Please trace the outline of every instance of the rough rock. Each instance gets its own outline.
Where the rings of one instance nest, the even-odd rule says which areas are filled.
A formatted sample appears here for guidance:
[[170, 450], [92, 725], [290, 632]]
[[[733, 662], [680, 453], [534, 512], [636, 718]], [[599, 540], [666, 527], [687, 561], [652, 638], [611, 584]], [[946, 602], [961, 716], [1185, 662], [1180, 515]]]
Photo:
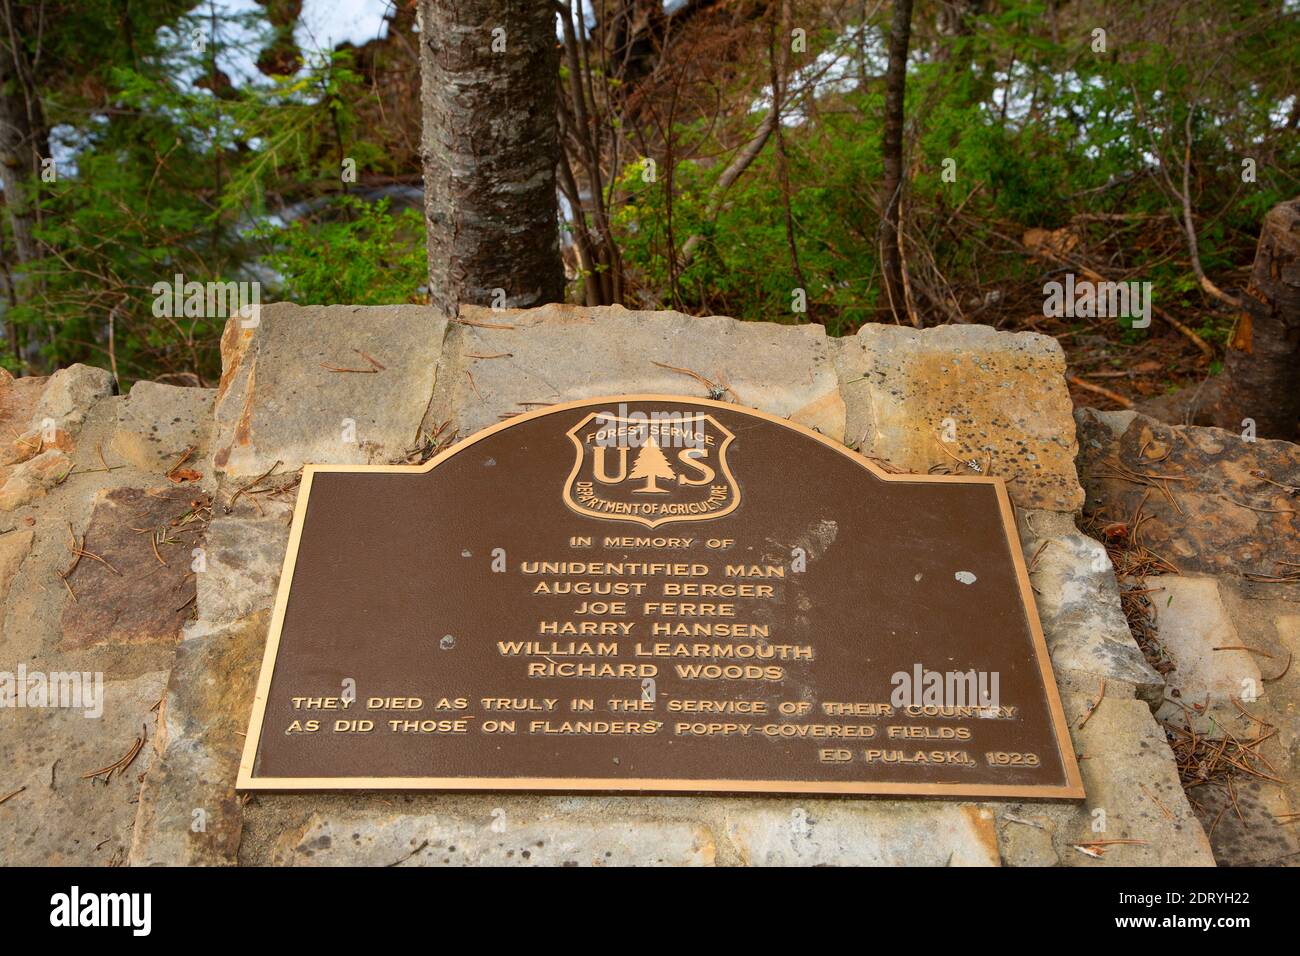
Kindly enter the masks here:
[[47, 450], [55, 449], [70, 454], [76, 449], [76, 443], [69, 432], [53, 424], [54, 419], [46, 419], [46, 427], [39, 429], [31, 428], [14, 438], [7, 448], [6, 455], [10, 465], [24, 462]]
[[[1237, 634], [1237, 643], [1252, 648], [1251, 658], [1266, 685], [1291, 673], [1288, 662], [1292, 655], [1300, 619], [1300, 601], [1290, 600], [1272, 585], [1219, 576], [1215, 579], [1220, 599]], [[1148, 578], [1148, 582], [1158, 586], [1164, 582], [1165, 578]]]
[[1077, 823], [1086, 813], [1086, 808], [1037, 802], [1024, 804], [998, 804], [993, 806], [998, 828], [998, 844], [1002, 865], [1018, 867], [1041, 867], [1071, 865], [1078, 862], [1069, 858], [1068, 837], [1079, 828]]
[[[150, 766], [153, 752], [146, 744], [127, 768], [106, 778], [84, 779], [84, 775], [112, 764], [130, 752], [136, 739], [152, 736], [153, 709], [166, 683], [166, 673], [149, 672], [128, 680], [105, 680], [101, 717], [85, 717], [85, 709], [62, 707], [4, 710], [5, 736], [0, 772], [0, 796], [25, 787], [0, 807], [0, 859], [6, 866], [108, 866], [122, 863], [129, 845], [140, 778]], [[70, 671], [75, 669], [40, 661], [28, 661], [28, 671]]]
[[22, 529], [14, 529], [0, 535], [0, 606], [2, 606], [9, 592], [13, 580], [31, 549], [34, 536], [34, 531]]
[[[1098, 698], [1095, 692], [1090, 695], [1064, 693], [1063, 702], [1088, 797], [1083, 804], [1057, 803], [995, 804], [1002, 862], [1014, 866], [1209, 866], [1215, 863], [1206, 834], [1181, 786], [1173, 756], [1146, 702], [1130, 698], [1105, 696], [1088, 717], [1090, 705]], [[1128, 839], [1141, 842], [1088, 848], [1089, 843]], [[1090, 856], [1088, 849], [1102, 852], [1101, 858]]]
[[1157, 589], [1152, 596], [1159, 639], [1175, 666], [1168, 679], [1185, 704], [1202, 704], [1207, 698], [1214, 702], [1227, 702], [1234, 697], [1252, 699], [1262, 692], [1261, 674], [1253, 656], [1247, 651], [1236, 649], [1247, 645], [1238, 632], [1220, 596], [1218, 583], [1213, 577], [1163, 575], [1146, 579], [1146, 587]]
[[263, 308], [256, 327], [244, 328], [249, 321], [236, 315], [228, 321], [222, 339], [223, 374], [215, 403], [214, 467], [230, 477], [260, 476], [280, 461], [278, 471], [293, 471], [305, 463], [385, 463], [403, 458], [417, 445], [419, 426], [428, 408], [447, 322], [432, 309], [418, 306], [301, 306], [277, 303]]
[[157, 755], [153, 768], [144, 778], [129, 859], [131, 865], [226, 865], [236, 861], [243, 815], [234, 787], [269, 618], [264, 612], [226, 625], [193, 624], [179, 644], [162, 705], [154, 745]]
[[[1300, 804], [1300, 716], [1294, 703], [1300, 679], [1288, 672], [1271, 681], [1266, 675], [1260, 698], [1252, 700], [1203, 698], [1182, 704], [1172, 695], [1157, 714], [1164, 724], [1183, 735], [1192, 730], [1200, 742], [1201, 759], [1225, 746], [1232, 753], [1231, 741], [1241, 742], [1259, 754], [1259, 759], [1236, 756], [1239, 765], [1250, 765], [1267, 776], [1238, 772], [1227, 778], [1222, 773], [1223, 767], [1203, 781], [1193, 775], [1188, 794], [1212, 844], [1215, 858], [1222, 865], [1294, 865], [1300, 862], [1300, 835], [1289, 823]], [[1284, 668], [1292, 659], [1290, 651], [1279, 663]], [[1244, 633], [1238, 621], [1238, 634]]]
[[[596, 308], [552, 304], [533, 310], [496, 310], [463, 306], [460, 321], [451, 330], [426, 431], [448, 422], [461, 438], [510, 416], [551, 404], [619, 393], [665, 394], [720, 398], [787, 418], [841, 441], [844, 433], [844, 410], [831, 358], [831, 343], [820, 326], [743, 322], [723, 317], [693, 317], [674, 312], [638, 312], [617, 306]], [[720, 389], [712, 393], [701, 377]]]
[[1132, 686], [1132, 693], [1155, 705], [1163, 697], [1164, 680], [1147, 662], [1135, 642], [1121, 608], [1119, 591], [1108, 554], [1102, 544], [1078, 532], [1067, 516], [1068, 531], [1044, 521], [1040, 512], [1022, 512], [1021, 528], [1024, 551], [1040, 619], [1059, 683], [1073, 683], [1078, 691], [1094, 691], [1098, 681], [1117, 682]]
[[1279, 635], [1290, 647], [1300, 647], [1300, 608], [1295, 613], [1290, 613], [1278, 616], [1275, 620]]
[[194, 470], [207, 455], [212, 409], [216, 395], [216, 389], [187, 388], [142, 381], [136, 383], [117, 409], [117, 424], [110, 446], [111, 450], [136, 469], [149, 474], [164, 474], [176, 464], [188, 450], [190, 454], [182, 468]]
[[[1105, 696], [1088, 717], [1088, 711], [1097, 696], [1065, 694], [1062, 700], [1074, 743], [1087, 796], [1085, 809], [1060, 836], [1063, 864], [1155, 865], [1164, 866], [1213, 865], [1214, 861], [1208, 840], [1183, 791], [1172, 754], [1162, 730], [1144, 701]], [[1103, 861], [1094, 861], [1071, 844], [1114, 839], [1134, 839], [1143, 843], [1105, 847]]]
[[40, 450], [56, 447], [65, 451], [73, 451], [73, 438], [91, 410], [100, 399], [113, 393], [113, 373], [93, 365], [76, 364], [59, 370], [49, 377], [31, 412], [31, 421], [13, 446], [19, 458], [28, 457]]
[[436, 866], [441, 865], [532, 866], [623, 866], [634, 865], [689, 866], [713, 865], [715, 852], [713, 835], [704, 827], [681, 822], [649, 819], [568, 820], [557, 814], [519, 821], [499, 814], [477, 820], [437, 815], [394, 814], [376, 820], [372, 814], [343, 813], [330, 815], [314, 814], [300, 830], [283, 835], [271, 861], [283, 865]]
[[114, 380], [112, 373], [105, 369], [81, 364], [75, 364], [51, 374], [33, 411], [30, 428], [40, 430], [47, 427], [47, 419], [57, 427], [73, 433], [80, 426], [95, 403], [113, 392]]
[[[1183, 572], [1265, 577], [1282, 575], [1287, 566], [1281, 562], [1296, 560], [1296, 541], [1300, 539], [1300, 497], [1290, 489], [1300, 488], [1300, 446], [1282, 441], [1247, 441], [1233, 433], [1214, 428], [1170, 426], [1141, 415], [1132, 416], [1123, 430], [1116, 432], [1122, 420], [1106, 419], [1090, 409], [1078, 410], [1080, 444], [1079, 472], [1088, 494], [1087, 510], [1103, 521], [1131, 522], [1140, 505], [1143, 516], [1141, 542]], [[1300, 599], [1300, 584], [1283, 586]]]
[[262, 514], [241, 501], [231, 515], [217, 514], [209, 524], [204, 545], [206, 567], [197, 576], [198, 619], [211, 622], [229, 622], [272, 606], [276, 592], [286, 549], [294, 501], [291, 497], [285, 500], [264, 501]]
[[1082, 443], [1084, 422], [1093, 423], [1104, 425], [1113, 437], [1120, 438], [1139, 415], [1137, 411], [1128, 409], [1114, 410], [1101, 410], [1089, 408], [1078, 408], [1075, 413], [1080, 441]]
[[1300, 716], [1295, 707], [1300, 681], [1292, 664], [1297, 649], [1288, 622], [1300, 619], [1300, 581], [1292, 580], [1295, 560], [1297, 488], [1300, 483], [1300, 447], [1282, 441], [1254, 441], [1221, 429], [1168, 425], [1134, 412], [1106, 413], [1081, 408], [1077, 413], [1080, 446], [1079, 467], [1087, 493], [1085, 514], [1088, 525], [1121, 541], [1136, 537], [1141, 545], [1182, 573], [1149, 574], [1141, 581], [1154, 613], [1154, 643], [1172, 665], [1166, 697], [1156, 715], [1174, 731], [1193, 730], [1200, 741], [1255, 741], [1265, 779], [1242, 772], [1193, 783], [1188, 792], [1219, 862], [1229, 865], [1300, 862], [1300, 846], [1292, 829], [1280, 824], [1300, 800]]
[[[173, 521], [193, 508], [191, 497], [178, 490], [163, 490], [152, 494], [129, 487], [98, 493], [88, 529], [81, 543], [84, 553], [65, 577], [76, 599], [65, 604], [62, 620], [62, 647], [66, 650], [109, 644], [167, 643], [178, 640], [183, 623], [191, 616], [189, 606], [195, 597], [195, 581], [191, 573], [192, 551], [200, 542], [197, 525], [172, 526]], [[137, 529], [166, 535], [155, 547], [152, 542], [155, 536]]]
[[1084, 500], [1073, 466], [1076, 449], [1072, 405], [1064, 380], [1064, 355], [1055, 339], [1032, 333], [1001, 333], [987, 326], [945, 326], [924, 331], [869, 323], [853, 337], [838, 340], [836, 364], [847, 409], [846, 442], [868, 456], [879, 458], [904, 471], [924, 473], [941, 468], [961, 474], [972, 471], [955, 460], [977, 460], [981, 469], [1007, 480], [1009, 494], [1018, 506], [1063, 511], [1075, 511]]
[[1243, 779], [1235, 783], [1231, 794], [1224, 788], [1212, 787], [1200, 788], [1196, 798], [1202, 805], [1201, 817], [1213, 831], [1212, 840], [1216, 862], [1222, 866], [1296, 865], [1300, 860], [1300, 836], [1289, 822], [1297, 810], [1286, 798], [1281, 787], [1256, 779]]
[[48, 377], [25, 377], [15, 379], [7, 370], [0, 368], [0, 486], [7, 478], [11, 465], [31, 457], [41, 449], [22, 437], [29, 428], [33, 411], [48, 381]]
[[65, 478], [72, 466], [72, 462], [64, 452], [57, 448], [51, 448], [13, 467], [0, 490], [0, 511], [12, 511], [47, 494], [48, 490]]

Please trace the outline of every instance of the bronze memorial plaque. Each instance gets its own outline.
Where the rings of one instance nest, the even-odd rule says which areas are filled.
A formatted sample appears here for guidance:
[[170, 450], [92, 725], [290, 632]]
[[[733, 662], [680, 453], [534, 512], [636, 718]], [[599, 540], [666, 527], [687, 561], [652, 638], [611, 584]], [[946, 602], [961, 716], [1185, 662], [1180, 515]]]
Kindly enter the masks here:
[[422, 466], [306, 466], [237, 783], [242, 790], [375, 789], [816, 793], [1081, 798], [1082, 787], [1003, 484], [996, 478], [889, 475], [834, 441], [773, 416], [719, 402], [672, 396], [628, 396], [558, 405], [514, 418], [463, 441]]

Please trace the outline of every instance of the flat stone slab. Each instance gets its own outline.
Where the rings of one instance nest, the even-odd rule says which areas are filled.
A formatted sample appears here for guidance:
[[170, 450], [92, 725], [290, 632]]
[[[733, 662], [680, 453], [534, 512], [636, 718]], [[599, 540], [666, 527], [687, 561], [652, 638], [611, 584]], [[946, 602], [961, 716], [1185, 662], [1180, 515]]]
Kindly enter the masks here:
[[216, 402], [215, 468], [227, 476], [247, 478], [264, 474], [279, 462], [278, 472], [293, 471], [305, 463], [367, 464], [402, 460], [418, 443], [420, 425], [429, 404], [447, 322], [434, 309], [418, 306], [309, 306], [276, 304], [264, 307], [256, 327], [244, 327], [251, 321], [235, 315], [227, 324], [222, 339], [223, 374]]
[[1146, 587], [1156, 589], [1150, 597], [1155, 608], [1158, 637], [1176, 667], [1168, 676], [1169, 683], [1184, 704], [1200, 706], [1206, 702], [1227, 703], [1233, 698], [1252, 699], [1262, 694], [1264, 689], [1259, 667], [1251, 653], [1240, 648], [1248, 646], [1239, 633], [1220, 595], [1217, 581], [1213, 577], [1161, 575], [1146, 578]]
[[1216, 862], [1222, 866], [1294, 866], [1300, 862], [1300, 834], [1290, 821], [1296, 809], [1286, 800], [1281, 788], [1267, 781], [1246, 779], [1235, 782], [1231, 796], [1226, 788], [1208, 787], [1195, 789], [1196, 797], [1200, 805], [1199, 815], [1207, 831], [1211, 831]]
[[1172, 667], [1159, 717], [1174, 729], [1192, 728], [1202, 741], [1263, 739], [1256, 768], [1277, 780], [1260, 779], [1242, 771], [1229, 780], [1217, 772], [1206, 780], [1189, 773], [1187, 793], [1222, 865], [1300, 862], [1294, 829], [1284, 815], [1300, 804], [1300, 774], [1295, 757], [1300, 727], [1294, 704], [1300, 684], [1293, 665], [1297, 648], [1289, 639], [1289, 621], [1300, 618], [1300, 583], [1284, 580], [1295, 558], [1297, 500], [1288, 489], [1300, 483], [1300, 448], [1282, 441], [1252, 441], [1221, 429], [1168, 425], [1132, 411], [1112, 412], [1078, 409], [1080, 471], [1088, 494], [1084, 512], [1095, 533], [1129, 541], [1137, 524], [1137, 542], [1181, 573], [1148, 574], [1141, 582], [1154, 613], [1155, 639]]
[[854, 336], [837, 340], [836, 365], [847, 410], [846, 442], [868, 456], [879, 458], [904, 471], [926, 473], [940, 468], [962, 474], [974, 470], [961, 462], [976, 462], [981, 471], [1006, 479], [1009, 494], [1018, 506], [1061, 511], [1075, 511], [1084, 500], [1074, 469], [1076, 446], [1071, 402], [1064, 379], [1065, 358], [1056, 340], [1033, 333], [1002, 333], [981, 325], [945, 326], [923, 330], [868, 323]]
[[[240, 812], [244, 836], [241, 863], [310, 863], [357, 862], [442, 865], [491, 860], [529, 860], [541, 847], [523, 848], [517, 838], [538, 829], [555, 834], [568, 863], [632, 858], [637, 862], [666, 861], [731, 864], [909, 863], [941, 865], [1013, 863], [1017, 865], [1210, 865], [1213, 861], [1205, 834], [1183, 795], [1169, 750], [1147, 704], [1113, 681], [1099, 707], [1087, 716], [1096, 688], [1066, 696], [1067, 716], [1089, 792], [1085, 806], [906, 802], [710, 798], [554, 797], [523, 795], [263, 794]], [[170, 775], [177, 807], [215, 802], [190, 792], [225, 792], [234, 783], [238, 753], [226, 743], [197, 734], [182, 761], [202, 763], [214, 790], [196, 787], [192, 770]], [[260, 632], [255, 641], [243, 643], [244, 664], [227, 661], [178, 676], [187, 686], [213, 685], [217, 694], [231, 668], [252, 671], [260, 660]], [[1034, 530], [1026, 545], [1041, 539], [1069, 538], [1076, 532], [1068, 514], [1021, 513]], [[213, 711], [247, 712], [246, 691], [238, 699], [215, 699], [198, 708], [192, 724], [201, 727]], [[241, 527], [245, 537], [284, 535], [277, 521], [255, 521]], [[1110, 846], [1098, 860], [1076, 847], [1107, 839], [1136, 839], [1141, 844]], [[655, 851], [623, 838], [632, 824], [659, 839]], [[1092, 599], [1102, 604], [1117, 598], [1099, 583], [1111, 573], [1097, 569]], [[1067, 628], [1058, 633], [1063, 649], [1084, 632]], [[1087, 561], [1092, 576], [1092, 552], [1064, 550], [1061, 555]], [[178, 858], [228, 862], [229, 850], [216, 857], [184, 855]], [[1060, 587], [1053, 576], [1039, 578], [1039, 591]], [[186, 704], [179, 695], [171, 704], [175, 718]], [[1095, 830], [1097, 809], [1104, 812], [1104, 830]]]
[[509, 417], [549, 404], [619, 394], [660, 394], [718, 398], [791, 419], [838, 440], [843, 438], [844, 410], [831, 357], [831, 343], [821, 326], [744, 322], [724, 317], [693, 317], [674, 312], [638, 312], [616, 306], [595, 308], [550, 304], [533, 310], [497, 310], [465, 306], [450, 335], [427, 428], [429, 432], [447, 422], [460, 439]]
[[[208, 546], [208, 572], [197, 576], [200, 621], [180, 645], [155, 751], [146, 747], [131, 771], [154, 761], [141, 795], [131, 862], [452, 864], [474, 862], [761, 864], [863, 862], [946, 864], [1203, 865], [1213, 862], [1204, 832], [1182, 793], [1167, 745], [1141, 694], [1149, 679], [1120, 639], [1110, 576], [1064, 514], [1035, 513], [1025, 555], [1050, 538], [1033, 576], [1056, 668], [1065, 689], [1065, 706], [1089, 796], [1085, 806], [1010, 803], [503, 795], [262, 794], [246, 807], [232, 799], [240, 745], [288, 524], [279, 508], [263, 496], [264, 516], [244, 497], [232, 515], [215, 514]], [[880, 326], [840, 343], [816, 329], [604, 310], [557, 308], [517, 314], [465, 309], [466, 323], [447, 328], [421, 307], [308, 309], [269, 305], [258, 329], [227, 328], [213, 448], [227, 490], [240, 487], [281, 461], [277, 474], [309, 461], [363, 463], [399, 460], [444, 422], [460, 437], [541, 403], [627, 390], [706, 395], [710, 386], [680, 368], [734, 391], [722, 397], [807, 423], [901, 469], [965, 471], [928, 438], [952, 417], [958, 439], [942, 448], [990, 464], [1020, 506], [1070, 512], [1080, 500], [1071, 462], [1073, 435], [1058, 349], [1050, 342], [978, 329], [899, 330]], [[1099, 860], [1082, 853], [1074, 843], [1117, 838], [1144, 842], [1110, 847]], [[1100, 675], [1110, 678], [1108, 695], [1085, 722]], [[342, 442], [342, 418], [355, 421], [357, 443]], [[962, 366], [944, 366], [943, 352], [956, 346]], [[364, 352], [385, 370], [332, 372], [320, 367], [373, 369]], [[206, 831], [193, 831], [195, 809], [205, 810]], [[1096, 809], [1105, 811], [1106, 829], [1094, 831]]]
[[68, 650], [111, 644], [171, 643], [177, 640], [195, 597], [192, 551], [200, 542], [199, 526], [173, 524], [200, 500], [178, 488], [163, 488], [150, 492], [128, 487], [99, 493], [81, 548], [85, 551], [73, 568], [71, 549], [65, 579], [74, 599], [64, 605], [61, 648]]
[[[401, 865], [552, 862], [558, 852], [570, 864], [613, 862], [739, 865], [1126, 865], [1201, 866], [1214, 864], [1207, 839], [1183, 792], [1169, 750], [1145, 701], [1106, 697], [1088, 717], [1093, 698], [1069, 694], [1066, 709], [1089, 789], [1087, 804], [960, 803], [928, 801], [704, 797], [543, 796], [520, 794], [261, 794], [245, 809], [243, 863]], [[1139, 842], [1105, 847], [1097, 858], [1079, 848], [1115, 838]], [[231, 768], [229, 752], [221, 761]]]
[[988, 808], [973, 804], [945, 804], [937, 806], [892, 801], [854, 805], [825, 802], [809, 805], [774, 805], [769, 808], [746, 807], [746, 811], [727, 815], [725, 834], [743, 865], [776, 866], [998, 866], [1000, 859], [994, 813]]
[[[1111, 695], [1110, 690], [1097, 704], [1097, 694], [1067, 694], [1064, 700], [1088, 795], [1082, 806], [1039, 803], [995, 804], [1000, 851], [1004, 865], [1093, 867], [1142, 865], [1171, 867], [1215, 865], [1210, 843], [1182, 787], [1172, 755], [1146, 701]], [[1112, 840], [1130, 840], [1134, 843], [1107, 844]]]
[[[1079, 534], [1069, 514], [1082, 499], [1073, 472], [1073, 430], [1059, 349], [1049, 340], [982, 329], [897, 330], [877, 327], [841, 344], [825, 338], [821, 330], [602, 309], [551, 307], [524, 313], [468, 309], [448, 331], [424, 436], [444, 425], [459, 437], [545, 403], [622, 391], [707, 394], [710, 384], [733, 390], [722, 397], [800, 420], [903, 469], [964, 469], [927, 440], [951, 416], [959, 441], [948, 451], [992, 463], [1019, 505], [1049, 510], [1025, 513], [1033, 528], [1022, 532], [1027, 562], [1046, 540], [1034, 577], [1049, 645], [1065, 688], [1070, 729], [1090, 793], [1086, 805], [837, 800], [438, 794], [262, 794], [238, 811], [242, 829], [239, 862], [420, 864], [662, 862], [717, 864], [923, 863], [927, 864], [1202, 865], [1213, 863], [1205, 835], [1182, 794], [1171, 754], [1146, 702], [1132, 696], [1152, 689], [1151, 678], [1125, 629], [1109, 563]], [[231, 645], [242, 661], [194, 653], [176, 680], [212, 689], [201, 696], [169, 695], [170, 721], [196, 730], [179, 752], [165, 745], [161, 763], [179, 762], [142, 804], [177, 807], [213, 804], [234, 785], [238, 757], [225, 732], [211, 737], [198, 730], [213, 712], [247, 713], [246, 689], [224, 690], [224, 673], [256, 669], [261, 657], [260, 635]], [[220, 620], [269, 606], [288, 528], [277, 515], [259, 516], [242, 501], [235, 515], [214, 518], [208, 579], [200, 580], [200, 617]], [[243, 470], [257, 476], [279, 458], [287, 465], [339, 409], [304, 410], [294, 429], [257, 445], [258, 460]], [[132, 859], [230, 861], [231, 848], [185, 840], [166, 849], [151, 836]], [[228, 345], [224, 393], [228, 409], [244, 407], [252, 335]], [[1097, 860], [1072, 844], [1122, 836], [1144, 842], [1113, 847]], [[335, 365], [361, 368], [367, 363], [346, 344], [324, 346]], [[316, 335], [343, 343], [352, 323], [316, 323]], [[1108, 694], [1094, 713], [1087, 713], [1102, 677], [1109, 680]], [[989, 434], [973, 445], [959, 444], [972, 423]], [[943, 352], [955, 347], [963, 364], [944, 371]], [[285, 371], [276, 390], [288, 394], [302, 388]], [[1094, 831], [1096, 809], [1106, 813], [1106, 830]], [[370, 373], [328, 373], [338, 378], [373, 379]], [[210, 641], [228, 629], [205, 624]], [[907, 425], [914, 409], [925, 425]]]
[[270, 862], [281, 865], [441, 866], [690, 866], [713, 865], [715, 854], [714, 838], [706, 828], [687, 823], [649, 819], [571, 820], [559, 815], [514, 821], [501, 812], [484, 820], [457, 819], [441, 815], [415, 815], [399, 812], [383, 817], [364, 813], [315, 814], [298, 830], [283, 835]]
[[[1175, 866], [1215, 865], [1210, 844], [1187, 799], [1163, 731], [1145, 701], [1106, 696], [1093, 708], [1098, 697], [1068, 694], [1063, 701], [1077, 749], [1087, 797], [1085, 811], [1073, 816], [1070, 825], [1058, 833], [1061, 862], [1072, 865]], [[1086, 853], [1089, 843], [1116, 839], [1135, 840], [1139, 843], [1102, 846], [1100, 858]]]

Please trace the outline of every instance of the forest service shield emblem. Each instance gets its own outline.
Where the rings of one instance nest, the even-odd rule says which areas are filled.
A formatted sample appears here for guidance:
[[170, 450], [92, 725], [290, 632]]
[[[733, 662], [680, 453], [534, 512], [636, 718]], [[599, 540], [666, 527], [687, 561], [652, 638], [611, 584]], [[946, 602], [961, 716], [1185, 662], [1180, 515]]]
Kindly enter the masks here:
[[604, 411], [591, 413], [566, 433], [575, 445], [576, 460], [563, 489], [564, 502], [574, 512], [598, 519], [634, 522], [652, 529], [672, 522], [708, 520], [732, 513], [740, 503], [740, 488], [730, 468], [726, 452], [736, 436], [708, 413], [666, 410], [620, 414]]

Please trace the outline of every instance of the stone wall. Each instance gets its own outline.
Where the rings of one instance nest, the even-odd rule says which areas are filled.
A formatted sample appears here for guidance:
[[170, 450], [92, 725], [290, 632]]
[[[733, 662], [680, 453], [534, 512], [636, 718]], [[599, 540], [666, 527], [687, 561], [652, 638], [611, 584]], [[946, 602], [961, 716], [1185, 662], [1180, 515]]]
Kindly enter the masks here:
[[[871, 324], [853, 337], [829, 339], [819, 327], [737, 322], [727, 318], [558, 306], [522, 311], [465, 310], [452, 324], [421, 307], [275, 307], [264, 308], [257, 328], [226, 327], [220, 388], [179, 394], [140, 384], [125, 398], [100, 393], [79, 425], [70, 422], [72, 474], [2, 514], [15, 526], [0, 537], [0, 595], [8, 586], [3, 641], [52, 666], [71, 654], [104, 666], [119, 724], [95, 729], [93, 749], [109, 763], [130, 745], [137, 716], [147, 725], [149, 744], [124, 774], [92, 787], [93, 806], [72, 795], [87, 782], [58, 776], [50, 765], [95, 763], [68, 759], [68, 728], [28, 723], [29, 752], [13, 774], [29, 788], [0, 809], [31, 819], [57, 803], [96, 820], [113, 848], [129, 844], [130, 863], [677, 864], [1180, 865], [1213, 863], [1208, 842], [1182, 791], [1169, 747], [1151, 712], [1165, 688], [1128, 633], [1106, 552], [1074, 524], [1084, 494], [1075, 471], [1075, 430], [1060, 347], [1051, 338], [966, 325], [919, 331]], [[548, 403], [630, 392], [720, 397], [812, 426], [896, 471], [990, 473], [1006, 479], [1089, 798], [1084, 804], [789, 798], [574, 796], [511, 794], [234, 794], [233, 784], [295, 496], [295, 472], [304, 462], [412, 462], [505, 417]], [[69, 536], [91, 552], [120, 511], [145, 509], [159, 488], [170, 498], [213, 496], [202, 522], [202, 567], [177, 585], [193, 619], [181, 629], [171, 619], [122, 634], [83, 612], [71, 639], [59, 627], [78, 586], [121, 586], [99, 562], [83, 557], [65, 587], [58, 574], [70, 562]], [[70, 825], [40, 834], [35, 824], [18, 835], [0, 834], [0, 851], [36, 863], [44, 852], [87, 862], [101, 861]], [[190, 550], [179, 526], [159, 557], [130, 551], [154, 577]], [[1125, 839], [1096, 858], [1073, 844]], [[107, 487], [138, 490], [135, 502], [105, 501]], [[138, 799], [128, 831], [120, 804]], [[102, 446], [110, 471], [90, 474]], [[44, 483], [31, 469], [15, 490]], [[180, 469], [168, 457], [195, 448]], [[0, 748], [13, 725], [0, 723]]]
[[168, 479], [166, 472], [190, 450], [190, 462], [203, 458], [215, 391], [140, 383], [126, 396], [114, 396], [111, 374], [78, 364], [46, 378], [13, 379], [0, 371], [0, 604], [0, 673], [103, 674], [102, 714], [87, 717], [87, 707], [0, 709], [0, 808], [0, 863], [120, 865], [127, 858], [143, 774], [151, 765], [157, 712], [182, 630], [193, 611], [195, 584], [191, 553], [200, 543], [212, 476], [183, 466]]

